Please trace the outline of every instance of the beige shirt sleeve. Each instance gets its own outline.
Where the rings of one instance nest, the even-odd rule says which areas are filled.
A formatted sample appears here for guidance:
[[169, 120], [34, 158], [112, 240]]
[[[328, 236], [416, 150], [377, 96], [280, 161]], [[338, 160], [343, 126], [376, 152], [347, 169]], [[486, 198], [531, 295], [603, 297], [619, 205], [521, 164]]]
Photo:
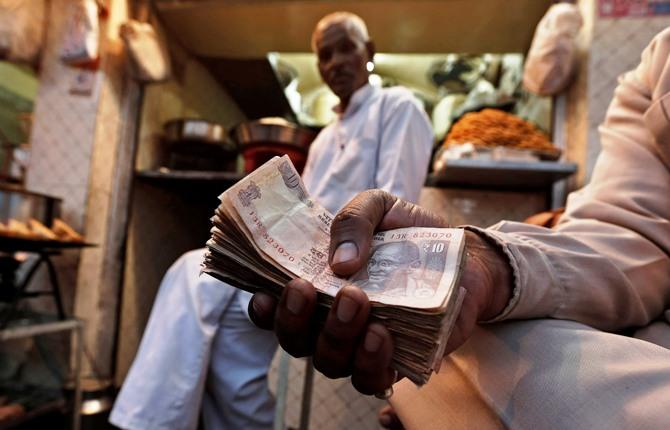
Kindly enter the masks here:
[[575, 320], [603, 330], [616, 330], [624, 327], [644, 325], [661, 315], [670, 303], [670, 95], [670, 28], [657, 36], [644, 52], [639, 68], [622, 76], [604, 123], [600, 129], [602, 151], [596, 164], [590, 184], [569, 196], [565, 215], [553, 230], [514, 222], [502, 222], [486, 230], [479, 230], [500, 244], [509, 258], [514, 271], [515, 289], [511, 303], [496, 320], [522, 318], [547, 317]]

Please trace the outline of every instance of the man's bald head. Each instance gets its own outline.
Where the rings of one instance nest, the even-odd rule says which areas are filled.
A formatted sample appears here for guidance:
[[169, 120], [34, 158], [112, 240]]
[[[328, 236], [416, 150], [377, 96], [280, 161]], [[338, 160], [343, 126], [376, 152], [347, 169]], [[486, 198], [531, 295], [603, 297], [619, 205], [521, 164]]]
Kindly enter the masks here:
[[341, 25], [346, 28], [349, 32], [361, 42], [365, 43], [370, 40], [366, 24], [358, 15], [344, 11], [339, 11], [327, 15], [320, 19], [315, 28], [312, 34], [311, 45], [313, 51], [316, 52], [317, 50], [316, 40], [318, 35], [331, 25]]
[[356, 15], [348, 12], [336, 12], [326, 16], [319, 21], [312, 36], [312, 46], [317, 57], [319, 71], [322, 78], [329, 87], [340, 99], [340, 108], [344, 113], [354, 92], [365, 85], [368, 81], [367, 63], [373, 59], [374, 53], [374, 45], [369, 39], [366, 26], [362, 19]]

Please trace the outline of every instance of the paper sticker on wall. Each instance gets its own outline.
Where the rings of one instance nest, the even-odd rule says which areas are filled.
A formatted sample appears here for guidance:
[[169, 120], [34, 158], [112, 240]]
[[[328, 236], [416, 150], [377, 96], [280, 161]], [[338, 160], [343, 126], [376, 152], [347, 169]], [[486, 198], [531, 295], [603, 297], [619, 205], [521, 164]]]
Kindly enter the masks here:
[[88, 96], [92, 94], [95, 88], [97, 74], [95, 70], [82, 69], [78, 69], [74, 75], [70, 87], [70, 94], [83, 95]]
[[598, 9], [600, 17], [609, 18], [636, 17], [644, 17], [658, 15], [670, 14], [670, 0], [598, 0]]

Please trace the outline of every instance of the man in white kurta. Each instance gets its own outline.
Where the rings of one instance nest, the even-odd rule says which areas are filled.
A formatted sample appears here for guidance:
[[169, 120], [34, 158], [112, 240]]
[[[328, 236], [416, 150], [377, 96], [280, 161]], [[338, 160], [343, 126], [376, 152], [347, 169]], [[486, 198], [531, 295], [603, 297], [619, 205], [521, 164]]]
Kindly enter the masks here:
[[[278, 343], [273, 334], [256, 328], [247, 318], [246, 312], [250, 295], [206, 275], [198, 276], [205, 249], [185, 253], [169, 270], [161, 285], [137, 355], [115, 404], [110, 421], [123, 429], [141, 430], [172, 430], [197, 428], [201, 403], [203, 423], [206, 429], [270, 429], [274, 414], [274, 402], [267, 388], [267, 372]], [[433, 142], [433, 135], [426, 114], [409, 91], [402, 88], [380, 89], [367, 84], [366, 64], [374, 54], [364, 24], [355, 15], [341, 13], [326, 16], [317, 26], [313, 43], [319, 57], [319, 65], [325, 81], [340, 98], [337, 120], [322, 130], [311, 146], [302, 180], [312, 197], [334, 214], [357, 193], [370, 188], [379, 188], [416, 203], [426, 175]]]

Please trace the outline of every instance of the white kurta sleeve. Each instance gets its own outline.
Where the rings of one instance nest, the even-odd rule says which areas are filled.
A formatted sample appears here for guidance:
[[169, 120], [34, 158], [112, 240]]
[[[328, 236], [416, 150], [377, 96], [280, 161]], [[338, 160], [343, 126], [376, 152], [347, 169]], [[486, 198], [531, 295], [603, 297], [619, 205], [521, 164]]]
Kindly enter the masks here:
[[398, 100], [389, 100], [385, 108], [382, 120], [377, 172], [375, 176], [376, 187], [409, 201], [417, 202], [427, 174], [433, 142], [433, 133], [425, 113], [410, 94]]
[[[589, 185], [569, 197], [566, 212], [558, 226], [554, 230], [512, 222], [503, 222], [487, 230], [480, 230], [498, 243], [509, 257], [515, 277], [515, 291], [509, 306], [497, 319], [549, 317], [573, 320], [606, 330], [645, 325], [661, 315], [670, 303], [670, 174], [663, 158], [670, 150], [668, 142], [660, 139], [670, 126], [669, 118], [656, 115], [656, 126], [650, 127], [647, 119], [663, 97], [654, 90], [670, 83], [670, 67], [665, 66], [670, 52], [670, 30], [657, 37], [643, 55], [643, 61], [636, 71], [626, 74], [621, 80], [601, 131], [602, 150]], [[650, 78], [654, 69], [664, 71]]]

